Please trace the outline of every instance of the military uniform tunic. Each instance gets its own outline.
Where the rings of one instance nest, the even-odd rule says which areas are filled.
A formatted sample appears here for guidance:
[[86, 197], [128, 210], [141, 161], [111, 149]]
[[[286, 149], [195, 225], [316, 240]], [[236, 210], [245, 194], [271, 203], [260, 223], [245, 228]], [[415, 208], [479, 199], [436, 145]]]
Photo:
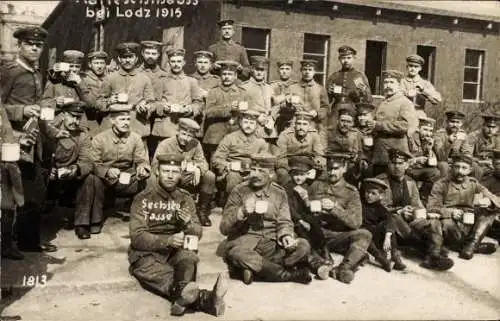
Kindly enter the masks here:
[[[414, 78], [405, 77], [401, 81], [401, 87], [404, 95], [408, 97], [415, 105], [416, 110], [422, 111], [425, 115], [425, 105], [428, 100], [432, 105], [436, 105], [442, 101], [441, 95], [428, 80], [422, 79], [419, 75]], [[417, 84], [423, 88], [421, 91], [416, 88]]]
[[277, 143], [279, 156], [278, 165], [281, 167], [287, 168], [288, 162], [287, 157], [291, 155], [310, 155], [314, 157], [320, 156], [324, 156], [325, 152], [325, 147], [318, 133], [315, 129], [310, 129], [308, 133], [302, 138], [298, 139], [293, 128], [289, 128], [282, 132], [279, 137]]
[[320, 125], [319, 130], [322, 131], [322, 128], [326, 128], [327, 116], [329, 112], [329, 106], [327, 93], [325, 88], [314, 80], [307, 82], [301, 80], [290, 85], [290, 93], [299, 96], [304, 105], [304, 111], [310, 112], [315, 111], [318, 115], [316, 120]]
[[366, 76], [363, 72], [359, 71], [354, 68], [337, 71], [329, 76], [326, 83], [326, 89], [333, 85], [338, 86], [340, 92], [329, 93], [330, 101], [333, 102], [339, 102], [343, 96], [346, 101], [354, 103], [365, 102], [371, 102], [372, 100], [369, 82]]

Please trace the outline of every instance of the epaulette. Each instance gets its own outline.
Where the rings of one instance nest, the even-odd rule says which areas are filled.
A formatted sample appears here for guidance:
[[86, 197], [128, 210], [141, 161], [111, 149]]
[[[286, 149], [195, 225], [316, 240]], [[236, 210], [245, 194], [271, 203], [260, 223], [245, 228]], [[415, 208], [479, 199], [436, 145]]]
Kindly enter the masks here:
[[180, 187], [177, 187], [176, 190], [180, 193], [184, 195], [190, 196], [191, 198], [191, 193], [190, 193], [186, 190]]
[[479, 181], [474, 177], [468, 176], [468, 181], [471, 182], [475, 183], [479, 183]]
[[358, 189], [354, 186], [346, 182], [345, 185], [346, 188], [354, 191], [358, 192]]
[[272, 183], [271, 181], [271, 186], [272, 186], [282, 191], [285, 191], [285, 188], [277, 183], [273, 181]]
[[237, 85], [237, 87], [243, 90], [247, 90], [246, 87], [241, 86], [248, 81], [241, 83]]
[[15, 61], [9, 61], [5, 63], [3, 67], [5, 69], [12, 69], [18, 66], [19, 66], [17, 62]]

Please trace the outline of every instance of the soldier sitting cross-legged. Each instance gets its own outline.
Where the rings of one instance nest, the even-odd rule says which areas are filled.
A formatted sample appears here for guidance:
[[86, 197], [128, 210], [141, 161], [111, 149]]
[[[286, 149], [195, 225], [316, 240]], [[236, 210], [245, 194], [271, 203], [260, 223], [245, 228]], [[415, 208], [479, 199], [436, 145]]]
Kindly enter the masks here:
[[199, 239], [202, 235], [202, 229], [197, 218], [194, 201], [188, 192], [178, 187], [181, 177], [181, 164], [184, 156], [177, 154], [162, 154], [157, 156], [157, 165], [155, 169], [154, 182], [149, 188], [136, 196], [131, 207], [130, 231], [131, 241], [129, 252], [130, 273], [136, 277], [143, 287], [165, 297], [172, 302], [171, 315], [182, 316], [188, 308], [194, 309], [218, 316], [222, 315], [225, 309], [224, 298], [227, 291], [227, 278], [220, 273], [212, 291], [200, 290], [195, 282], [197, 266], [199, 261], [197, 253]]

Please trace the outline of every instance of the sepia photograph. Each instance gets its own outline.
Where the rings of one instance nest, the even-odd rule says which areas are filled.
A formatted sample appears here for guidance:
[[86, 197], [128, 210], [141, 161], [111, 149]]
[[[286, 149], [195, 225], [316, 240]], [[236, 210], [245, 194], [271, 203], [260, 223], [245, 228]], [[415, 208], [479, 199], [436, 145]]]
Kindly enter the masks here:
[[0, 1], [0, 294], [0, 321], [275, 320], [500, 320], [500, 90], [500, 1], [446, 0], [87, 0], [25, 1]]

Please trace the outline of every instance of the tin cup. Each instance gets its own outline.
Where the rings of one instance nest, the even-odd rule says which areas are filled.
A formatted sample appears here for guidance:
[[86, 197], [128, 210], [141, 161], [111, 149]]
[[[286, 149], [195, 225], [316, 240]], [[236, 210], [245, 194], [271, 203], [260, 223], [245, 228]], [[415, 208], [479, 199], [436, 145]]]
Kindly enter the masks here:
[[295, 105], [300, 103], [300, 97], [296, 95], [292, 95], [290, 99], [291, 103]]
[[55, 116], [55, 110], [51, 108], [47, 107], [43, 107], [45, 108], [41, 108], [41, 112], [40, 117], [41, 120], [45, 120], [49, 121], [54, 120]]
[[4, 162], [17, 162], [20, 158], [21, 151], [20, 149], [20, 145], [17, 143], [3, 143], [1, 147], [1, 153], [2, 151], [1, 160]]
[[437, 166], [437, 158], [433, 156], [432, 156], [428, 158], [428, 166], [434, 167]]
[[67, 172], [68, 171], [67, 168], [63, 167], [57, 169], [57, 174], [58, 178], [62, 178]]
[[132, 174], [125, 172], [121, 172], [119, 176], [119, 178], [118, 182], [123, 185], [126, 185], [130, 184]]
[[196, 165], [192, 162], [188, 162], [187, 161], [185, 170], [188, 172], [194, 172], [196, 169]]
[[475, 219], [474, 217], [474, 213], [470, 212], [465, 212], [463, 215], [462, 219], [464, 224], [469, 225], [475, 224], [474, 223]]
[[363, 137], [363, 145], [369, 147], [373, 146], [374, 142], [373, 138], [370, 134], [370, 136], [367, 136]]
[[425, 208], [419, 208], [421, 209], [416, 209], [414, 213], [415, 213], [415, 219], [426, 219], [427, 217], [427, 213]]
[[266, 201], [261, 200], [257, 200], [255, 204], [255, 213], [258, 214], [262, 215], [266, 213], [267, 213], [268, 209], [268, 202]]
[[310, 206], [311, 212], [321, 212], [322, 207], [321, 202], [321, 200], [314, 200], [310, 202]]
[[481, 193], [476, 193], [475, 195], [474, 193], [473, 205], [476, 206], [480, 206], [483, 198], [484, 198], [483, 194]]
[[239, 161], [233, 161], [230, 163], [230, 167], [232, 171], [237, 171], [237, 172], [241, 171], [241, 162]]
[[185, 235], [184, 237], [184, 241], [183, 248], [189, 250], [196, 251], [198, 250], [198, 246], [199, 240], [197, 236], [193, 235]]
[[129, 98], [127, 93], [119, 93], [117, 96], [117, 101], [120, 103], [128, 103], [128, 100]]
[[248, 110], [249, 106], [248, 108], [248, 102], [246, 101], [239, 101], [238, 106], [239, 110], [244, 111], [244, 110]]

